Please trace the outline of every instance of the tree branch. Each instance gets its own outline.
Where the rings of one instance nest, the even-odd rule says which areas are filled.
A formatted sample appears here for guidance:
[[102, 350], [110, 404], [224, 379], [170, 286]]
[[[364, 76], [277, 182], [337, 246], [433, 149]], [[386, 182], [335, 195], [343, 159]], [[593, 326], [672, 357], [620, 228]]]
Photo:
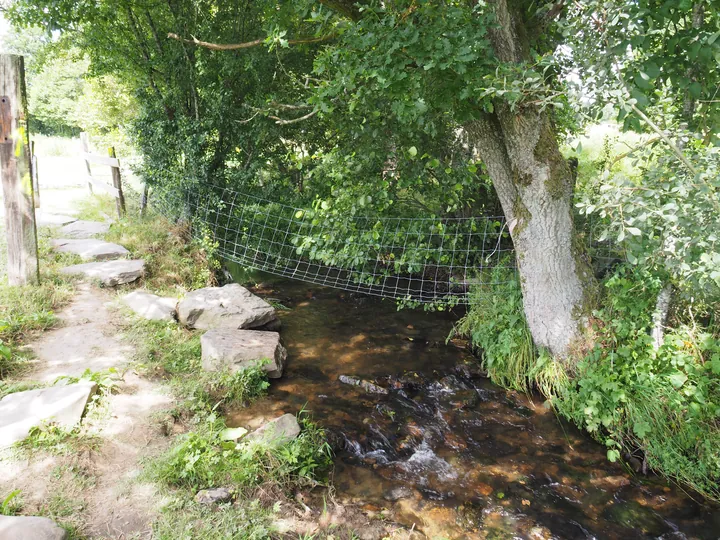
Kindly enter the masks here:
[[312, 117], [317, 114], [318, 110], [314, 110], [309, 113], [300, 117], [293, 119], [282, 119], [278, 117], [272, 115], [268, 115], [268, 118], [273, 119], [277, 125], [287, 125], [297, 123], [308, 119]]
[[[220, 44], [202, 41], [195, 38], [189, 39], [183, 38], [174, 33], [169, 33], [168, 38], [177, 40], [183, 43], [191, 44], [213, 50], [221, 51], [225, 51], [245, 49], [259, 46], [265, 43], [266, 39], [259, 39], [247, 42], [234, 44]], [[333, 33], [324, 36], [287, 40], [288, 45], [308, 44], [325, 42], [335, 38], [337, 34]]]

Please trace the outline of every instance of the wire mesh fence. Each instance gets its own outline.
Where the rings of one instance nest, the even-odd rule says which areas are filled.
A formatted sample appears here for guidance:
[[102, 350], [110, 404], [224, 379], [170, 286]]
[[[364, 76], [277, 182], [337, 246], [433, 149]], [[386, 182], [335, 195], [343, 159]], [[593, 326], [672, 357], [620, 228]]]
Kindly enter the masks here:
[[[470, 287], [499, 285], [513, 279], [516, 268], [512, 243], [504, 216], [458, 217], [428, 217], [344, 216], [322, 210], [285, 204], [250, 193], [232, 189], [194, 186], [181, 188], [176, 181], [173, 189], [154, 191], [152, 206], [169, 218], [191, 220], [194, 235], [214, 244], [217, 256], [246, 267], [289, 278], [345, 290], [409, 302], [467, 304]], [[617, 248], [606, 242], [596, 242], [603, 223], [579, 216], [578, 224], [597, 271], [612, 265], [618, 258]]]
[[354, 216], [339, 216], [319, 210], [278, 203], [252, 194], [226, 188], [218, 191], [177, 189], [154, 194], [154, 206], [168, 217], [192, 220], [194, 234], [213, 240], [219, 256], [247, 267], [286, 277], [360, 293], [422, 303], [435, 302], [466, 303], [467, 288], [478, 284], [491, 285], [510, 278], [515, 266], [510, 237], [503, 216], [485, 216], [473, 218]]

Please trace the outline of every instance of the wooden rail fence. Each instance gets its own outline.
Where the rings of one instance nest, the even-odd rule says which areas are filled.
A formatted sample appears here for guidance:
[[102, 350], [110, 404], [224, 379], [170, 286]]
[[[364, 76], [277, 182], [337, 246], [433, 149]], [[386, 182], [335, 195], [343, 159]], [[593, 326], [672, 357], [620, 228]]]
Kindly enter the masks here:
[[[81, 156], [84, 160], [86, 165], [88, 188], [90, 193], [93, 194], [95, 188], [110, 194], [115, 198], [118, 216], [122, 217], [126, 211], [120, 168], [120, 163], [116, 155], [114, 147], [108, 147], [108, 156], [97, 155], [90, 152], [89, 142], [87, 133], [83, 132], [80, 136], [82, 147], [82, 151]], [[108, 166], [111, 168], [112, 185], [92, 176], [91, 163]]]

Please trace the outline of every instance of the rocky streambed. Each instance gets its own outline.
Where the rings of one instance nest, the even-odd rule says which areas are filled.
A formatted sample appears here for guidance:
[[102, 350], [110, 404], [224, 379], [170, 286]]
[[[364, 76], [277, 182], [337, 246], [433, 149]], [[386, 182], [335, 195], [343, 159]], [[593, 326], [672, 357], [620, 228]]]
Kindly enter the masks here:
[[463, 342], [444, 343], [453, 321], [453, 315], [396, 310], [395, 304], [295, 282], [266, 280], [252, 291], [274, 304], [287, 307], [278, 312], [288, 356], [283, 377], [273, 382], [269, 395], [248, 408], [229, 414], [229, 425], [251, 427], [253, 423], [306, 409], [327, 431], [337, 455], [334, 483], [339, 501], [360, 503], [369, 515], [386, 516], [435, 538], [719, 538], [720, 511], [659, 478], [632, 474], [628, 467], [607, 462], [603, 448], [573, 427], [559, 420], [539, 397], [508, 393], [486, 381]]

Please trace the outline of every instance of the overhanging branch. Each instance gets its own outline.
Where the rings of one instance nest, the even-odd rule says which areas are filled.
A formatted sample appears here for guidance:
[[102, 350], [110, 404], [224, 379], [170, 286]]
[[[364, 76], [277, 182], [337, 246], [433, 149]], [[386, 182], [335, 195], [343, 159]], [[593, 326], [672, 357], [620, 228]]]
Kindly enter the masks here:
[[[202, 41], [195, 38], [190, 39], [184, 38], [174, 33], [169, 33], [167, 37], [184, 43], [191, 44], [213, 50], [222, 51], [240, 50], [259, 46], [265, 43], [266, 39], [259, 39], [243, 43], [229, 44], [220, 44]], [[333, 39], [338, 35], [333, 33], [323, 36], [287, 40], [287, 45], [293, 45], [319, 43]]]

